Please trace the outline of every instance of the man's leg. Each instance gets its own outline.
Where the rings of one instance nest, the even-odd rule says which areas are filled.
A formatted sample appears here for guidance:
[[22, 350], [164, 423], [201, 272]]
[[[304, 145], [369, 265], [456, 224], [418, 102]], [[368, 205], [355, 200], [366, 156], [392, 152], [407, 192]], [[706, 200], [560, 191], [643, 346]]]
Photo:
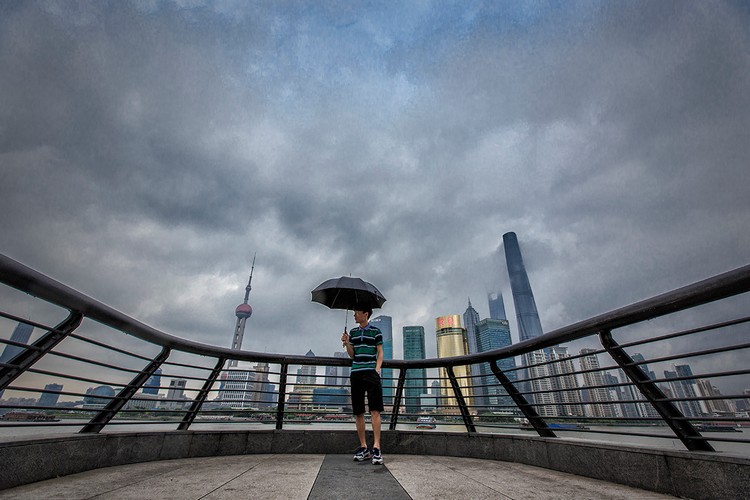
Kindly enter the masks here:
[[[381, 417], [381, 413], [378, 411], [371, 411], [372, 423], [374, 438], [374, 442], [373, 447], [380, 449]], [[362, 416], [362, 425], [364, 430], [364, 416]]]
[[[356, 427], [361, 447], [367, 448], [366, 439], [365, 420], [364, 413], [355, 416]], [[378, 435], [377, 441], [379, 444], [379, 430]], [[380, 421], [379, 414], [378, 415], [378, 422]], [[373, 424], [374, 422], [374, 415], [373, 417]]]

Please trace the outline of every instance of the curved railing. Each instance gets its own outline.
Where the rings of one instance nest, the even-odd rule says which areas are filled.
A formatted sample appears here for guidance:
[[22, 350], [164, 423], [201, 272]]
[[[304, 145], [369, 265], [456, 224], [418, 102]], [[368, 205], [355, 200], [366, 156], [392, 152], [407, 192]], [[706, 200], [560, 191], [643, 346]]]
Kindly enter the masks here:
[[[750, 342], [746, 318], [735, 312], [747, 309], [747, 294], [750, 289], [750, 265], [548, 333], [537, 338], [492, 351], [453, 358], [385, 361], [384, 383], [394, 390], [384, 415], [390, 429], [416, 428], [418, 417], [428, 417], [423, 424], [442, 430], [505, 433], [535, 432], [542, 437], [571, 437], [662, 446], [676, 440], [692, 451], [725, 451], [749, 456], [750, 371], [745, 361]], [[54, 326], [32, 322], [10, 311], [21, 299], [13, 295], [0, 310], [0, 344], [6, 345], [0, 369], [0, 436], [34, 431], [91, 433], [158, 425], [185, 431], [195, 425], [213, 428], [273, 425], [278, 429], [303, 425], [351, 426], [346, 370], [349, 359], [238, 351], [194, 342], [159, 331], [11, 259], [0, 255], [0, 282], [63, 310], [66, 316]], [[30, 325], [36, 332], [23, 342], [8, 334], [17, 323]], [[256, 365], [245, 368], [227, 367], [230, 360]], [[154, 383], [159, 372], [170, 384]], [[437, 381], [439, 389], [433, 392], [429, 381]], [[324, 369], [324, 375], [313, 372], [312, 367]]]

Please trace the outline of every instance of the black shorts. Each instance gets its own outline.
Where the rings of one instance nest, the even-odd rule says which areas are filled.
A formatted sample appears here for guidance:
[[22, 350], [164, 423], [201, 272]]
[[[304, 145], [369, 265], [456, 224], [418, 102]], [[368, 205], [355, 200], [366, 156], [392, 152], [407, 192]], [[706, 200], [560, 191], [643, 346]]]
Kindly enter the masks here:
[[382, 387], [380, 375], [374, 370], [367, 370], [359, 372], [352, 372], [350, 377], [351, 383], [352, 408], [354, 415], [360, 415], [365, 413], [365, 393], [367, 394], [368, 406], [370, 412], [376, 411], [381, 413], [384, 409], [382, 394]]

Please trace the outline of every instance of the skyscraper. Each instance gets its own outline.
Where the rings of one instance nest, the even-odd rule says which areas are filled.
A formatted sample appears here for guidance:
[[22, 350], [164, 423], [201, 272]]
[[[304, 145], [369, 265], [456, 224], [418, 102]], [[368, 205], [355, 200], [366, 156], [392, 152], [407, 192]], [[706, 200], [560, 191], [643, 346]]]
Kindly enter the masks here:
[[515, 232], [510, 232], [503, 235], [506, 262], [518, 324], [520, 341], [541, 336], [543, 332], [534, 298], [521, 253]]
[[[34, 329], [34, 327], [28, 324], [19, 322], [15, 328], [10, 338], [11, 341], [23, 344], [28, 344], [32, 333]], [[0, 358], [0, 363], [6, 363], [10, 361], [19, 354], [25, 350], [22, 346], [6, 345]]]
[[[479, 383], [484, 387], [474, 388], [475, 401], [477, 405], [485, 406], [489, 408], [480, 408], [479, 411], [488, 410], [512, 411], [515, 406], [505, 390], [499, 383], [487, 362], [475, 366], [479, 369], [480, 377]], [[477, 352], [485, 352], [506, 347], [512, 345], [508, 320], [487, 318], [479, 321], [476, 327], [477, 331]], [[518, 377], [514, 370], [515, 362], [513, 357], [498, 360], [498, 366], [511, 381], [515, 382]]]
[[142, 392], [145, 394], [151, 394], [155, 395], [159, 394], [159, 390], [161, 383], [162, 368], [157, 368], [153, 375], [149, 378], [144, 387]]
[[[511, 231], [503, 235], [503, 242], [507, 267], [519, 331], [519, 341], [523, 341], [541, 336], [543, 332], [534, 298], [517, 239], [516, 234]], [[544, 353], [528, 353], [523, 358], [523, 364], [532, 368], [521, 371], [521, 379], [533, 379], [529, 382], [523, 382], [519, 384], [519, 389], [523, 392], [534, 391], [525, 397], [530, 401], [542, 406], [553, 402], [552, 396], [539, 391], [549, 390], [550, 386], [549, 375], [547, 365], [532, 366], [546, 361]], [[546, 415], [555, 410], [540, 406], [537, 410]]]
[[556, 404], [558, 414], [564, 416], [584, 416], [584, 411], [581, 401], [579, 386], [575, 374], [575, 368], [568, 352], [568, 348], [563, 346], [553, 346], [547, 350], [547, 355], [552, 363], [549, 366], [550, 378], [550, 388], [556, 391], [553, 396]]
[[488, 300], [490, 315], [490, 319], [507, 320], [507, 318], [502, 295], [500, 292], [492, 292], [488, 294]]
[[687, 398], [690, 400], [684, 401], [676, 401], [675, 403], [680, 409], [684, 416], [693, 417], [700, 416], [702, 412], [699, 404], [695, 399], [697, 396], [695, 388], [695, 380], [691, 369], [689, 365], [673, 365], [675, 371], [664, 371], [665, 378], [672, 379], [686, 377], [691, 377], [686, 379], [670, 381], [669, 384], [675, 398]]
[[[389, 316], [381, 315], [370, 320], [369, 322], [381, 330], [383, 339], [383, 350], [384, 360], [393, 360], [393, 347], [392, 318]], [[392, 368], [382, 368], [381, 371], [383, 398], [384, 405], [393, 405], [393, 391]]]
[[166, 406], [171, 409], [178, 409], [184, 406], [186, 398], [184, 394], [184, 390], [186, 387], [187, 379], [171, 379], [167, 395], [167, 400], [173, 400], [166, 402]]
[[[447, 315], [436, 318], [437, 358], [460, 356], [468, 354], [468, 343], [465, 329], [461, 325], [461, 317], [457, 315]], [[437, 404], [448, 413], [458, 413], [457, 402], [445, 368], [439, 368], [440, 375], [441, 399]], [[473, 406], [473, 394], [470, 381], [470, 371], [467, 366], [455, 366], [453, 370], [465, 401], [468, 406]]]
[[[248, 283], [245, 289], [244, 302], [237, 307], [235, 311], [237, 319], [231, 348], [234, 350], [240, 350], [242, 345], [246, 322], [249, 317], [251, 317], [253, 311], [248, 302], [251, 289], [251, 284], [254, 268], [255, 257], [254, 255], [251, 267], [251, 271]], [[238, 362], [235, 358], [229, 361], [229, 367], [237, 367]]]
[[[477, 325], [480, 320], [478, 312], [472, 307], [470, 299], [468, 297], [468, 305], [463, 315], [463, 323], [466, 330], [468, 349], [468, 354], [473, 354], [478, 352], [477, 335]], [[482, 384], [481, 372], [479, 364], [474, 364], [469, 367], [472, 375], [472, 387], [476, 387]], [[483, 394], [483, 388], [474, 389], [474, 395], [480, 399]], [[475, 404], [486, 404], [475, 399]]]
[[[25, 323], [19, 322], [12, 334], [10, 340], [17, 343], [28, 344], [34, 327]], [[12, 359], [25, 350], [23, 347], [6, 344], [2, 354], [0, 357], [0, 363], [9, 363]], [[0, 399], [3, 395], [5, 390], [0, 390]]]
[[46, 385], [38, 401], [37, 405], [45, 407], [52, 407], [56, 406], [61, 392], [64, 385], [53, 383]]
[[[420, 413], [422, 410], [420, 402], [422, 394], [427, 392], [426, 369], [421, 368], [417, 369], [408, 369], [406, 374], [405, 383], [405, 403], [406, 413]], [[424, 327], [420, 326], [404, 326], [402, 330], [403, 334], [403, 352], [404, 360], [412, 360], [425, 359], [425, 334]]]
[[608, 390], [600, 386], [605, 385], [596, 350], [587, 348], [580, 349], [580, 354], [584, 356], [579, 358], [582, 371], [588, 371], [582, 374], [589, 400], [592, 416], [597, 417], [614, 417], [614, 412], [610, 400]]

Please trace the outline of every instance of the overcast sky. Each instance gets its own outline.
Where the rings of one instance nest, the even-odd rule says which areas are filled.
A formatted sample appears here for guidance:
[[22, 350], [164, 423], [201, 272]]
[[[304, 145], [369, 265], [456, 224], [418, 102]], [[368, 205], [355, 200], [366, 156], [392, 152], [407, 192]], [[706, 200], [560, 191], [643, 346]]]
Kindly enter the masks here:
[[[401, 327], [420, 324], [426, 329], [428, 356], [435, 356], [435, 317], [465, 312], [468, 297], [483, 319], [488, 316], [487, 292], [502, 291], [514, 339], [518, 339], [501, 237], [510, 230], [517, 234], [545, 332], [741, 266], [750, 261], [750, 140], [750, 10], [746, 3], [702, 1], [590, 2], [414, 2], [76, 1], [25, 2], [0, 1], [0, 252], [176, 337], [229, 347], [253, 256], [257, 253], [245, 350], [328, 355], [339, 349], [345, 314], [310, 302], [310, 291], [325, 279], [351, 274], [373, 282], [388, 299], [381, 313], [393, 316], [395, 355], [401, 357]], [[35, 317], [25, 306], [13, 313]]]

